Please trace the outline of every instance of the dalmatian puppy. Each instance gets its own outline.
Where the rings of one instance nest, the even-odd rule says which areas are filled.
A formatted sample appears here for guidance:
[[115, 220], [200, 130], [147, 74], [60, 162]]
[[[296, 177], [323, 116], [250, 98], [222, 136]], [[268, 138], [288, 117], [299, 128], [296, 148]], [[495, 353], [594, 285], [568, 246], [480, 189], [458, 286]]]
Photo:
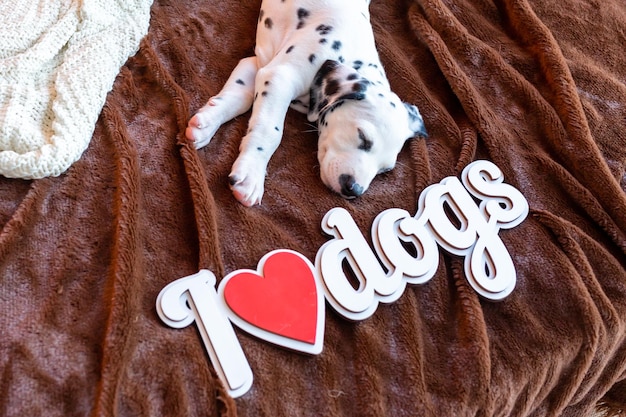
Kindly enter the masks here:
[[261, 204], [267, 165], [282, 138], [284, 121], [289, 106], [307, 115], [309, 121], [318, 123], [318, 156], [321, 180], [331, 189], [345, 198], [354, 198], [364, 194], [376, 174], [393, 169], [397, 156], [406, 140], [417, 135], [426, 136], [423, 119], [415, 106], [403, 102], [391, 90], [377, 52], [369, 14], [369, 0], [263, 0], [257, 30], [255, 55], [240, 61], [219, 93], [211, 98], [190, 120], [185, 133], [198, 149], [208, 144], [220, 125], [252, 108], [247, 134], [242, 139], [239, 155], [228, 178], [235, 198], [245, 206]]

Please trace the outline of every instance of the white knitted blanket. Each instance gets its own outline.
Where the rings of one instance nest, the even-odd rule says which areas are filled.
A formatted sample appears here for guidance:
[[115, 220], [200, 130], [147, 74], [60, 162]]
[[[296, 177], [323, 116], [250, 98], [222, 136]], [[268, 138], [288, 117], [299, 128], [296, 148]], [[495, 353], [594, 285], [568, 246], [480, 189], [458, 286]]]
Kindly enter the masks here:
[[80, 157], [89, 144], [96, 122], [105, 100], [121, 67], [129, 57], [137, 51], [141, 39], [147, 32], [149, 23], [151, 0], [38, 0], [28, 1], [0, 0], [0, 176], [29, 179], [60, 175]]

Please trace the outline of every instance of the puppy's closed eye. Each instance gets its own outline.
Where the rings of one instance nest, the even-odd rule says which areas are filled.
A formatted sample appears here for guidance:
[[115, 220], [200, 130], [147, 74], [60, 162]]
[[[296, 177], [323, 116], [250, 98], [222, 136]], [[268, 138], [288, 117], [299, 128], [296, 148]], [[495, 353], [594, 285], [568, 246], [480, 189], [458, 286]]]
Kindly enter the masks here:
[[367, 152], [371, 151], [371, 150], [373, 146], [373, 141], [369, 139], [361, 129], [356, 129], [358, 130], [359, 144], [358, 149]]

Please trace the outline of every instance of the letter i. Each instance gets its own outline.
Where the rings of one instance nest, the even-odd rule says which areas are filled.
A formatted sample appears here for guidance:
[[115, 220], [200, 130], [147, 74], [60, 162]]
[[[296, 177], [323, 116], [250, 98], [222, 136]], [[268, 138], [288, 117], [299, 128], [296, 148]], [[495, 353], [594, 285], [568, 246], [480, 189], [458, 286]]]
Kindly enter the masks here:
[[177, 280], [166, 286], [159, 294], [156, 305], [157, 311], [162, 321], [173, 328], [185, 328], [195, 320], [211, 361], [218, 375], [232, 397], [238, 397], [246, 393], [252, 385], [253, 375], [250, 367], [232, 326], [223, 309], [215, 289], [216, 279], [214, 274], [207, 270], [202, 270], [197, 273]]

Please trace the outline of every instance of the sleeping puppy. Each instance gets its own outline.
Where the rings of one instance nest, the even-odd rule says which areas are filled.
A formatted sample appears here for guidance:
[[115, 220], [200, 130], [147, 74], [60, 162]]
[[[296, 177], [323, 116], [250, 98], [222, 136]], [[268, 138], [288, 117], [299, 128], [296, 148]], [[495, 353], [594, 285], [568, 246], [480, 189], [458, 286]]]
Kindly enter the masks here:
[[257, 30], [255, 55], [241, 60], [219, 93], [211, 98], [189, 121], [185, 136], [199, 148], [207, 145], [220, 125], [253, 107], [247, 133], [242, 140], [239, 155], [228, 178], [235, 198], [247, 207], [261, 203], [267, 164], [282, 139], [285, 116], [289, 106], [308, 115], [308, 121], [317, 122], [319, 135], [318, 152], [321, 180], [332, 190], [346, 198], [355, 198], [364, 193], [376, 175], [393, 168], [398, 154], [406, 140], [417, 135], [426, 136], [423, 120], [417, 108], [401, 101], [391, 89], [379, 59], [369, 18], [369, 0], [263, 0]]

